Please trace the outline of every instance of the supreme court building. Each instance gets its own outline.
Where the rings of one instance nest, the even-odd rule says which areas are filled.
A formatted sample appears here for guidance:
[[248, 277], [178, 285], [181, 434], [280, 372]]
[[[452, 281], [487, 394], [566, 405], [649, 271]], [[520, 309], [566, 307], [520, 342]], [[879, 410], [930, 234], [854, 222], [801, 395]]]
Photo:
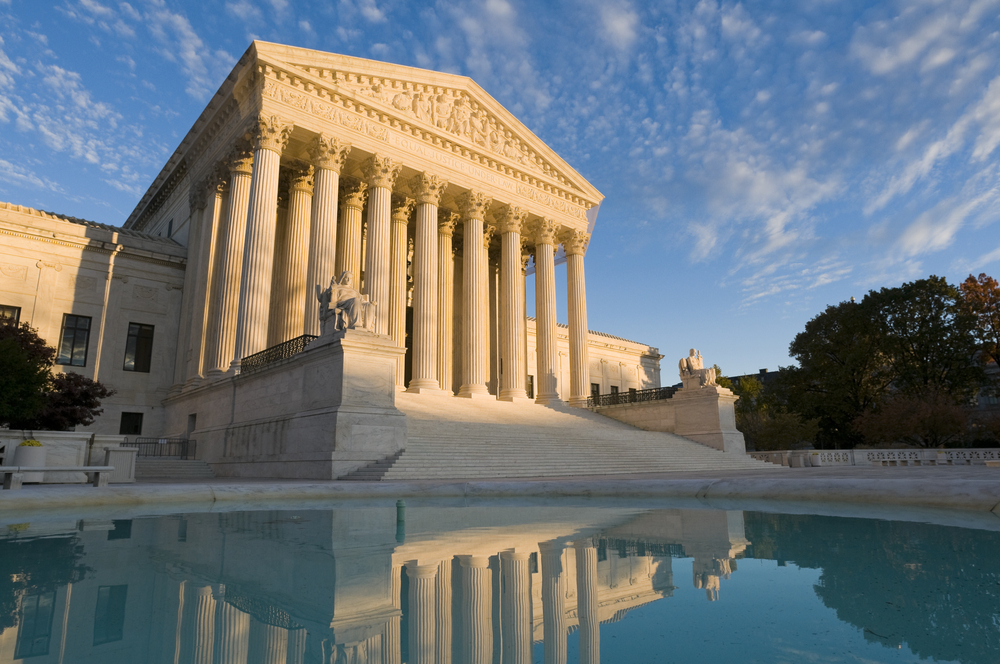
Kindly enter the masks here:
[[[477, 85], [465, 77], [268, 43], [252, 43], [120, 229], [7, 204], [0, 206], [0, 231], [15, 240], [0, 250], [3, 307], [38, 328], [43, 337], [72, 356], [65, 369], [93, 376], [118, 389], [92, 431], [160, 436], [191, 435], [206, 424], [206, 387], [240, 380], [248, 359], [256, 366], [295, 355], [320, 333], [318, 290], [346, 273], [375, 306], [372, 330], [406, 351], [397, 358], [393, 389], [434, 398], [448, 396], [585, 406], [590, 394], [660, 387], [659, 351], [647, 345], [588, 330], [584, 258], [602, 194]], [[556, 264], [566, 261], [568, 326], [556, 324]], [[526, 274], [534, 273], [535, 317], [526, 316]]]

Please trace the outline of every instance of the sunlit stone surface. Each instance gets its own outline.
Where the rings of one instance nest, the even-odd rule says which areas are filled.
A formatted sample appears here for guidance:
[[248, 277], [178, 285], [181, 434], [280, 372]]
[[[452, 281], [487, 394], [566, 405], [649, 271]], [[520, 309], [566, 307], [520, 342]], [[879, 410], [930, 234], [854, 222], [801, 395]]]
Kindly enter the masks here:
[[977, 530], [913, 523], [731, 511], [632, 508], [625, 506], [562, 507], [483, 503], [469, 507], [397, 507], [388, 501], [384, 506], [352, 505], [343, 509], [187, 514], [123, 520], [35, 514], [0, 517], [0, 661], [313, 664], [415, 662], [487, 662], [491, 663], [637, 661], [921, 661], [994, 662], [1000, 639], [995, 627], [1000, 570], [995, 553], [1000, 543], [996, 521], [979, 520]]

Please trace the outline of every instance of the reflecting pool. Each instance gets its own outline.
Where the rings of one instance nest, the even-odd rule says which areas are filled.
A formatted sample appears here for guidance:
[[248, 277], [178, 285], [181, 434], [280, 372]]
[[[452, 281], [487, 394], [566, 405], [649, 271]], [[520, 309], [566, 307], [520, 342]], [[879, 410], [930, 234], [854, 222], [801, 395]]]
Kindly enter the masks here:
[[994, 663], [1000, 659], [1000, 524], [976, 529], [908, 522], [741, 511], [587, 505], [480, 503], [468, 506], [340, 503], [336, 509], [207, 512], [125, 519], [38, 518], [17, 523], [0, 516], [0, 661], [189, 664], [463, 664], [641, 662], [894, 662], [939, 661]]

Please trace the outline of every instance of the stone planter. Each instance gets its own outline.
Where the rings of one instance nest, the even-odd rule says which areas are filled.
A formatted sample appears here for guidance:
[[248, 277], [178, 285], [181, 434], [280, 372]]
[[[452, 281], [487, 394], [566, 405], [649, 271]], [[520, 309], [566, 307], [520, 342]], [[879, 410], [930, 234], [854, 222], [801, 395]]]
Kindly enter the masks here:
[[[46, 454], [46, 448], [33, 446], [19, 446], [15, 448], [12, 466], [32, 466], [36, 467], [45, 466]], [[30, 472], [24, 474], [23, 483], [41, 483], [43, 480], [44, 472]]]

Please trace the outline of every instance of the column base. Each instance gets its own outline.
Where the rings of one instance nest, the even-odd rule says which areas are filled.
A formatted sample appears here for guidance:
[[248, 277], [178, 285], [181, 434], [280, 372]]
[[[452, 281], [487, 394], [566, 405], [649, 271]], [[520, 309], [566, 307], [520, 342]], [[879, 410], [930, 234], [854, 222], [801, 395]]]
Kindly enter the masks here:
[[205, 380], [209, 382], [215, 381], [220, 379], [225, 376], [225, 372], [221, 369], [216, 368], [208, 371], [205, 376]]
[[535, 403], [541, 405], [547, 405], [558, 404], [563, 403], [562, 399], [557, 395], [540, 395], [535, 399]]
[[587, 408], [588, 406], [589, 397], [571, 397], [568, 402], [568, 405], [572, 407]]
[[456, 396], [462, 398], [485, 399], [495, 399], [494, 395], [490, 394], [484, 385], [475, 385], [473, 386], [462, 386]]
[[185, 390], [194, 388], [200, 386], [204, 382], [204, 378], [200, 375], [195, 375], [187, 380], [184, 384], [183, 387]]
[[523, 390], [512, 390], [508, 391], [501, 391], [498, 400], [506, 402], [519, 403], [533, 403], [533, 400], [528, 398], [526, 392]]
[[442, 396], [453, 396], [450, 391], [443, 390], [435, 386], [421, 385], [414, 385], [412, 381], [410, 385], [405, 391], [409, 393]]

